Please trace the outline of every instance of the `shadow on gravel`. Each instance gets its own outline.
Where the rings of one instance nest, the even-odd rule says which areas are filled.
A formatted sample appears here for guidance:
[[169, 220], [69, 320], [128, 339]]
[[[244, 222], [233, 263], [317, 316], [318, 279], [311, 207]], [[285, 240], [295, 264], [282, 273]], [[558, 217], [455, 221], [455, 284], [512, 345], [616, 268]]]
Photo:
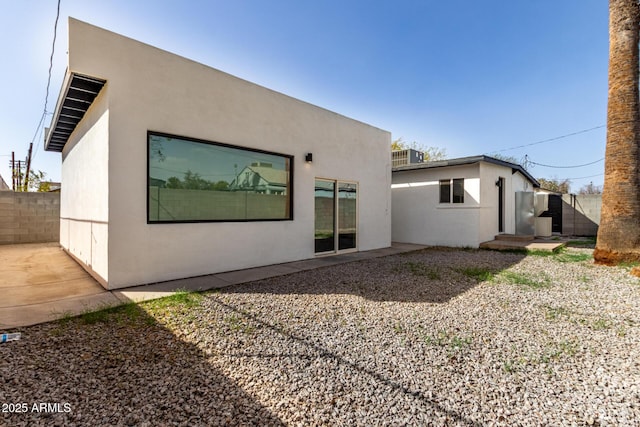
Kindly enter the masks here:
[[[437, 417], [444, 417], [448, 421], [445, 425], [460, 425], [478, 427], [485, 425], [469, 417], [440, 403], [437, 393], [426, 393], [418, 389], [413, 389], [408, 385], [345, 358], [318, 343], [264, 320], [240, 307], [227, 303], [214, 296], [210, 299], [222, 309], [230, 311], [249, 320], [264, 329], [270, 330], [290, 341], [303, 346], [310, 350], [310, 354], [305, 357], [309, 364], [315, 359], [329, 359], [346, 368], [353, 376], [360, 375], [368, 377], [372, 382], [382, 384], [392, 390], [416, 401], [434, 411]], [[251, 354], [250, 357], [261, 359], [291, 357], [301, 357], [301, 355], [283, 354], [271, 353], [273, 354]], [[390, 396], [389, 400], [377, 401], [381, 405], [390, 405], [394, 398]], [[434, 420], [434, 425], [441, 425], [441, 421], [437, 423]], [[390, 417], [397, 415], [389, 413]], [[384, 424], [384, 420], [378, 420]]]
[[187, 425], [191, 426], [246, 425], [261, 425], [283, 426], [283, 422], [245, 392], [231, 380], [206, 361], [202, 352], [193, 345], [183, 341], [134, 303], [126, 306], [46, 324], [23, 328], [21, 340], [0, 345], [0, 403], [10, 405], [11, 413], [3, 412], [0, 416], [0, 425], [22, 426], [115, 425]]
[[403, 254], [359, 261], [327, 267], [225, 288], [219, 291], [226, 293], [318, 294], [346, 294], [360, 296], [371, 301], [431, 303], [444, 303], [476, 286], [481, 282], [518, 263], [527, 255], [522, 252], [502, 252], [486, 250], [439, 248], [430, 248]]

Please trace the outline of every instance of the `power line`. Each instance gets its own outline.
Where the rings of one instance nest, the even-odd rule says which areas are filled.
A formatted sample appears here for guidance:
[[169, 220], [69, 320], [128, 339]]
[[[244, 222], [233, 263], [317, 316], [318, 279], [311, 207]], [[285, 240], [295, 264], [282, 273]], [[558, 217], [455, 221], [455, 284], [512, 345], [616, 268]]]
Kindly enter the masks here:
[[[32, 144], [35, 140], [36, 141], [38, 134], [41, 130], [43, 126], [44, 120], [46, 116], [46, 113], [43, 113], [41, 117], [40, 121], [37, 127], [31, 142]], [[35, 154], [37, 153], [39, 144], [36, 144], [36, 150], [34, 154], [33, 153], [33, 158], [35, 158]]]
[[524, 160], [529, 164], [550, 168], [578, 168], [595, 164], [600, 162], [604, 160], [604, 158], [588, 163], [579, 165], [567, 166], [559, 166], [547, 165], [535, 162], [527, 159], [528, 160]]
[[606, 127], [606, 125], [600, 125], [595, 127], [594, 127], [555, 137], [547, 139], [526, 144], [522, 145], [489, 152], [487, 154], [497, 153], [527, 147], [544, 143], [550, 142], [584, 133]]
[[[37, 141], [44, 141], [43, 138], [44, 127], [42, 124], [39, 129], [39, 132], [36, 138], [34, 139]], [[35, 151], [33, 155], [34, 160], [36, 155], [40, 146], [40, 143], [36, 143], [36, 146]], [[52, 115], [53, 113], [46, 112], [47, 115]]]
[[564, 179], [571, 180], [575, 180], [591, 178], [596, 177], [603, 176], [604, 174], [605, 173], [601, 173], [599, 174], [594, 175], [579, 177], [570, 178], [566, 178]]
[[51, 51], [49, 68], [48, 73], [48, 78], [46, 90], [45, 102], [43, 114], [46, 114], [50, 86], [52, 71], [54, 54], [55, 52], [55, 44], [57, 36], [57, 29], [59, 18], [60, 12], [60, 8], [61, 0], [58, 0], [57, 5], [56, 17], [54, 25], [54, 32]]
[[[53, 62], [55, 50], [55, 46], [57, 37], [57, 28], [59, 20], [61, 0], [58, 0], [57, 5], [56, 16], [54, 26], [53, 38], [49, 63], [48, 75], [45, 98], [43, 110], [42, 115], [31, 142], [33, 144], [37, 137], [41, 127], [47, 114], [47, 108], [52, 74]], [[34, 159], [38, 151], [39, 143], [35, 145], [37, 146], [34, 154], [32, 155]]]

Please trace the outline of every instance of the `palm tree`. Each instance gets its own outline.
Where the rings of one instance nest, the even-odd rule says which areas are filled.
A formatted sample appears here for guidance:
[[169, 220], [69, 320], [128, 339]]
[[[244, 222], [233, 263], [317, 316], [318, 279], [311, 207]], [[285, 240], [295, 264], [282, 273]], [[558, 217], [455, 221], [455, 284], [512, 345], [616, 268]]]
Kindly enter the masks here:
[[605, 159], [605, 175], [600, 224], [594, 258], [597, 263], [606, 264], [615, 264], [626, 261], [640, 261], [640, 147], [639, 56], [640, 6], [637, 0], [609, 0], [609, 30], [610, 40], [606, 154]]

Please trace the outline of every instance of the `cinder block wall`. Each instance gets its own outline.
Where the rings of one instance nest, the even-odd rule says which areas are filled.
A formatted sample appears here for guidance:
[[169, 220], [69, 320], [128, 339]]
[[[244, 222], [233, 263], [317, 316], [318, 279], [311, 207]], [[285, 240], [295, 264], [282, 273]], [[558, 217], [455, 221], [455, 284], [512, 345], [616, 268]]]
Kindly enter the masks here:
[[0, 244], [59, 242], [60, 220], [60, 193], [28, 193], [8, 191], [0, 191]]
[[573, 201], [570, 194], [562, 194], [563, 205], [562, 213], [563, 228], [563, 234], [579, 236], [596, 236], [598, 230], [600, 219], [600, 214], [602, 203], [602, 194], [592, 195], [576, 195]]

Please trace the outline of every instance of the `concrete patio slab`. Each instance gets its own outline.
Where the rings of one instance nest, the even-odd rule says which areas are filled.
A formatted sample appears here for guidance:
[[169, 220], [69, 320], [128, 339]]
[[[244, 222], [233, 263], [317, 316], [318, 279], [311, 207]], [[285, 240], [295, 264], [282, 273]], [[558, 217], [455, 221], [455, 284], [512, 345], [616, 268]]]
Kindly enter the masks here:
[[295, 273], [301, 270], [290, 266], [287, 264], [278, 264], [269, 266], [240, 270], [217, 274], [213, 276], [226, 282], [230, 285], [249, 282], [259, 280]]
[[101, 294], [106, 292], [104, 288], [93, 280], [86, 278], [64, 280], [41, 284], [6, 287], [2, 288], [2, 298], [0, 298], [0, 308], [15, 306], [22, 306], [49, 302], [62, 299]]
[[7, 307], [0, 308], [0, 330], [6, 330], [10, 328], [17, 328], [57, 320], [67, 316], [71, 316], [112, 306], [120, 305], [121, 301], [109, 292], [105, 291], [99, 294], [61, 299], [53, 301], [27, 305]]
[[57, 243], [37, 243], [35, 244], [0, 245], [0, 268], [2, 273], [0, 277], [0, 288], [10, 287], [27, 284], [32, 285], [90, 277], [77, 263], [66, 254]]
[[38, 244], [0, 245], [0, 328], [11, 328], [31, 325], [58, 319], [67, 315], [76, 315], [88, 310], [121, 303], [121, 302], [99, 284], [55, 243], [42, 243]]
[[214, 275], [206, 275], [151, 284], [111, 291], [122, 303], [139, 302], [169, 296], [179, 291], [188, 291], [192, 292], [199, 291], [204, 291], [229, 286], [230, 283], [219, 278]]

